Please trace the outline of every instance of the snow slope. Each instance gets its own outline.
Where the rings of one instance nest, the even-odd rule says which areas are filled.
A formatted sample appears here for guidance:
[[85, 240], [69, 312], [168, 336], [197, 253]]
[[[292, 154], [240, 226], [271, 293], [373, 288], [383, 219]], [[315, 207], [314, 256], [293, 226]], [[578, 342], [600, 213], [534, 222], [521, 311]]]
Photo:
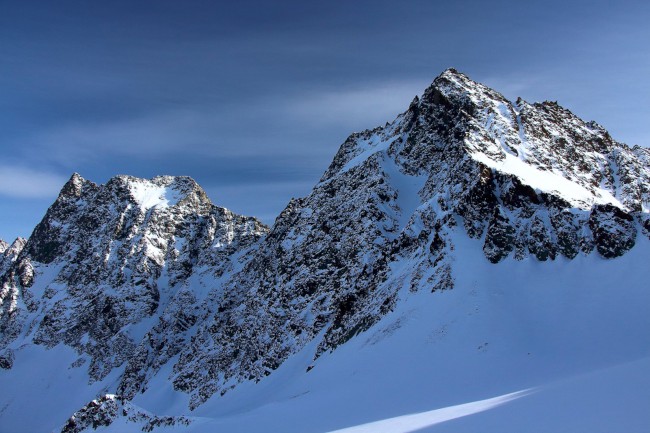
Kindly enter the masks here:
[[[225, 417], [195, 430], [202, 431], [256, 432], [272, 431], [295, 432], [325, 432], [418, 412], [458, 405], [529, 389], [533, 392], [500, 407], [488, 426], [483, 427], [480, 421], [488, 412], [474, 423], [469, 418], [458, 431], [488, 432], [555, 431], [615, 431], [638, 432], [647, 431], [650, 421], [646, 403], [650, 401], [650, 388], [642, 385], [650, 378], [650, 294], [647, 289], [650, 272], [644, 264], [650, 250], [642, 246], [621, 259], [606, 261], [595, 256], [551, 263], [508, 261], [495, 266], [487, 263], [470, 239], [463, 245], [457, 240], [459, 247], [457, 269], [473, 271], [459, 274], [456, 287], [451, 291], [413, 295], [367, 333], [360, 335], [317, 362], [309, 373], [304, 373], [305, 361], [294, 360], [293, 374], [285, 370], [283, 380], [271, 378], [274, 394], [256, 407], [247, 406], [258, 389], [237, 390], [198, 409], [196, 415]], [[373, 431], [395, 433], [407, 430], [391, 428]], [[564, 419], [553, 418], [553, 413], [564, 414]], [[609, 411], [593, 410], [608, 405]], [[526, 410], [527, 417], [522, 417], [519, 410]]]
[[[454, 290], [405, 296], [396, 309], [367, 332], [356, 336], [345, 345], [313, 362], [314, 344], [288, 359], [275, 373], [256, 384], [248, 381], [222, 397], [215, 396], [194, 411], [187, 411], [186, 397], [160, 382], [132, 401], [135, 405], [159, 415], [185, 415], [195, 421], [182, 431], [243, 433], [270, 432], [300, 433], [351, 432], [399, 433], [412, 431], [433, 432], [523, 432], [573, 431], [642, 433], [650, 426], [650, 340], [650, 292], [646, 289], [650, 271], [645, 265], [650, 249], [644, 242], [621, 258], [607, 261], [595, 255], [551, 262], [507, 260], [496, 265], [487, 262], [473, 240], [459, 236], [455, 241], [459, 252], [455, 265], [459, 271]], [[140, 431], [122, 418], [103, 432]]]

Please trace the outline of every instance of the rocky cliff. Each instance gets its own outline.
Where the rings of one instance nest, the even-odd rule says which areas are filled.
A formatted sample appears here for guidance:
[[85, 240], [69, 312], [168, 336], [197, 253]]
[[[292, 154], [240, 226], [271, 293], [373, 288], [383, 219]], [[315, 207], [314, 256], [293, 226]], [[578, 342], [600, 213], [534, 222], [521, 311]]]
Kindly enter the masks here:
[[226, 284], [221, 308], [200, 327], [194, 340], [182, 351], [173, 376], [175, 387], [192, 394], [194, 407], [216, 392], [224, 392], [243, 380], [256, 380], [271, 373], [283, 360], [317, 337], [317, 356], [346, 342], [352, 336], [369, 328], [398, 301], [401, 289], [434, 291], [453, 288], [453, 244], [448, 233], [461, 229], [483, 249], [486, 259], [496, 264], [506, 258], [546, 260], [595, 253], [613, 259], [634, 247], [639, 229], [648, 235], [649, 174], [648, 149], [617, 143], [600, 125], [583, 121], [555, 103], [530, 104], [521, 100], [511, 103], [500, 94], [451, 69], [445, 72], [391, 124], [351, 135], [341, 147], [327, 171], [308, 197], [292, 201], [278, 218], [249, 263]]
[[0, 332], [4, 359], [12, 358], [12, 349], [27, 341], [50, 347], [62, 343], [75, 349], [80, 355], [74, 366], [87, 368], [91, 381], [101, 379], [113, 369], [132, 358], [147, 331], [154, 328], [167, 338], [176, 342], [183, 327], [190, 327], [202, 312], [203, 300], [213, 288], [198, 280], [200, 274], [216, 285], [220, 278], [242, 265], [248, 250], [269, 230], [256, 219], [243, 217], [211, 204], [205, 192], [190, 178], [165, 176], [147, 180], [118, 175], [104, 185], [97, 185], [74, 174], [62, 189], [59, 196], [26, 242], [19, 240], [4, 252], [2, 286], [0, 301]]

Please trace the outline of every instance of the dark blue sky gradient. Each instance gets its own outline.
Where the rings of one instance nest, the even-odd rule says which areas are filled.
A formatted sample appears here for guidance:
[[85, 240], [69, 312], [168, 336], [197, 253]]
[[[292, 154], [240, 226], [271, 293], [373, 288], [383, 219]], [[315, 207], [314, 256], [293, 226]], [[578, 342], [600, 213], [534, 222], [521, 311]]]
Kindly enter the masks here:
[[341, 143], [351, 132], [373, 127], [391, 120], [445, 68], [452, 66], [514, 99], [518, 96], [530, 101], [555, 100], [587, 120], [594, 119], [608, 128], [615, 138], [630, 144], [650, 145], [650, 128], [647, 103], [650, 98], [650, 4], [637, 1], [461, 1], [445, 3], [433, 1], [228, 2], [208, 1], [120, 1], [102, 2], [0, 1], [0, 239], [28, 236], [71, 173], [76, 171], [94, 182], [104, 182], [116, 173], [148, 177], [160, 174], [189, 175], [198, 180], [216, 204], [272, 222], [291, 197], [305, 195], [322, 174]]

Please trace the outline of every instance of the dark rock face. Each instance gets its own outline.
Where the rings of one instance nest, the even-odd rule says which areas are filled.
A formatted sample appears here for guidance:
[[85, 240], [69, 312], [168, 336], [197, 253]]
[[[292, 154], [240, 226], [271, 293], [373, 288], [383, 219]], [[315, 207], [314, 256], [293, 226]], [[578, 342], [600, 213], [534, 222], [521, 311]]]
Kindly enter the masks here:
[[19, 237], [12, 244], [8, 244], [8, 243], [0, 239], [0, 273], [6, 272], [16, 260], [27, 242], [27, 240]]
[[[96, 185], [75, 174], [66, 184], [58, 197], [19, 254], [15, 255], [1, 279], [0, 329], [4, 348], [14, 339], [22, 326], [35, 327], [34, 343], [52, 347], [62, 342], [80, 353], [80, 365], [87, 361], [91, 381], [103, 378], [115, 367], [132, 358], [143, 336], [132, 327], [154, 325], [156, 316], [163, 323], [180, 320], [187, 315], [178, 304], [193, 310], [199, 296], [188, 300], [187, 291], [197, 293], [208, 289], [192, 287], [191, 277], [203, 272], [215, 278], [240, 265], [232, 257], [234, 253], [242, 254], [267, 232], [267, 228], [253, 218], [242, 217], [211, 204], [203, 190], [190, 178], [158, 177], [150, 181], [123, 176], [113, 178], [105, 185]], [[176, 335], [160, 323], [157, 328], [164, 334]]]
[[112, 396], [104, 396], [100, 398], [92, 401], [75, 413], [67, 422], [60, 433], [78, 433], [83, 431], [90, 427], [94, 430], [101, 427], [106, 427], [110, 425], [118, 415], [118, 402], [116, 398]]
[[549, 259], [553, 260], [556, 258], [559, 247], [553, 241], [547, 228], [547, 224], [539, 217], [536, 216], [533, 220], [530, 227], [528, 249], [539, 261], [545, 261]]
[[[637, 224], [611, 212], [601, 216], [600, 206], [615, 208], [627, 214], [649, 200], [647, 182], [620, 183], [622, 172], [632, 179], [647, 179], [649, 165], [639, 162], [638, 151], [616, 142], [598, 125], [584, 122], [555, 103], [529, 104], [520, 100], [514, 105], [495, 92], [452, 70], [445, 72], [390, 125], [351, 135], [342, 145], [334, 160], [310, 195], [289, 204], [255, 254], [255, 258], [225, 286], [221, 309], [206, 320], [174, 366], [174, 387], [192, 394], [192, 408], [217, 392], [223, 393], [240, 381], [260, 379], [322, 332], [315, 357], [334, 348], [371, 326], [396, 303], [403, 290], [438, 290], [454, 287], [450, 259], [454, 246], [450, 235], [459, 220], [468, 236], [482, 240], [485, 257], [495, 264], [509, 257], [521, 259], [553, 260], [562, 254], [569, 259], [595, 249], [605, 257], [614, 257], [630, 248]], [[403, 273], [393, 271], [406, 261], [409, 265]]]
[[499, 207], [495, 207], [494, 213], [489, 223], [483, 250], [487, 258], [493, 263], [497, 263], [509, 255], [515, 249], [515, 230], [509, 220], [502, 212]]
[[636, 223], [633, 217], [619, 208], [609, 205], [599, 205], [594, 207], [589, 220], [589, 226], [593, 234], [596, 248], [601, 255], [606, 258], [613, 258], [621, 256], [635, 245], [636, 238], [637, 234]]
[[[380, 167], [386, 162], [379, 158], [370, 158], [362, 164], [330, 180], [320, 183], [309, 197], [292, 202], [278, 218], [273, 228], [244, 269], [226, 284], [220, 303], [223, 307], [203, 324], [190, 345], [183, 351], [175, 368], [174, 384], [179, 389], [190, 392], [198, 388], [198, 393], [193, 395], [193, 404], [197, 405], [216, 392], [228, 391], [221, 383], [251, 379], [257, 380], [272, 372], [281, 362], [325, 329], [324, 339], [319, 348], [319, 352], [333, 348], [374, 323], [396, 301], [393, 286], [385, 285], [391, 253], [398, 241], [400, 210], [395, 201], [399, 193], [390, 185], [389, 176]], [[426, 257], [429, 235], [415, 240], [423, 245], [420, 254]]]
[[[22, 238], [18, 238], [10, 245], [4, 241], [0, 240], [0, 367], [6, 369], [10, 369], [13, 364], [14, 355], [12, 350], [6, 347], [8, 343], [17, 337], [21, 331], [20, 322], [18, 318], [21, 295], [18, 289], [12, 282], [15, 280], [21, 280], [28, 284], [32, 281], [30, 277], [33, 273], [29, 266], [29, 262], [17, 264], [16, 262], [24, 247], [27, 241]], [[27, 294], [27, 302], [30, 300], [29, 294]]]
[[[606, 258], [617, 258], [634, 246], [639, 231], [650, 238], [650, 151], [618, 143], [598, 124], [583, 121], [555, 103], [508, 102], [503, 96], [454, 70], [447, 70], [391, 124], [349, 136], [309, 196], [291, 201], [270, 230], [253, 218], [241, 217], [211, 204], [202, 190], [189, 178], [158, 177], [149, 181], [122, 176], [98, 186], [74, 174], [28, 241], [9, 255], [6, 243], [1, 244], [0, 332], [0, 363], [16, 345], [22, 329], [35, 329], [33, 342], [50, 347], [64, 342], [81, 355], [74, 367], [88, 368], [91, 380], [101, 379], [119, 365], [125, 365], [116, 390], [126, 400], [147, 389], [150, 381], [166, 363], [174, 362], [170, 379], [176, 389], [189, 393], [192, 409], [217, 393], [224, 394], [244, 380], [258, 380], [272, 373], [283, 361], [315, 340], [315, 359], [369, 328], [411, 292], [448, 290], [454, 287], [455, 238], [468, 235], [494, 265], [504, 260], [547, 260], [596, 253]], [[115, 400], [101, 402], [110, 418]]]
[[61, 433], [80, 433], [85, 431], [96, 430], [101, 428], [110, 426], [118, 417], [123, 418], [129, 423], [135, 424], [144, 432], [150, 432], [159, 427], [187, 426], [191, 424], [191, 420], [182, 416], [157, 416], [136, 407], [119, 396], [109, 394], [92, 401], [76, 412], [68, 420], [61, 430]]
[[0, 368], [5, 369], [11, 369], [13, 365], [14, 359], [15, 357], [13, 351], [10, 349], [6, 349], [0, 356]]

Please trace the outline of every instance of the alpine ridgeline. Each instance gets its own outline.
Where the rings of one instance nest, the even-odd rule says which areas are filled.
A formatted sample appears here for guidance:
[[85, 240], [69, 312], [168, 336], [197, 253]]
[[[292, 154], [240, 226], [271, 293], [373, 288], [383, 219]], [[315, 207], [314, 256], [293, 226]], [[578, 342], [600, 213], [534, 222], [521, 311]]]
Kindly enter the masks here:
[[101, 381], [114, 370], [118, 376], [103, 389], [127, 401], [147, 390], [151, 381], [163, 373], [177, 391], [187, 392], [192, 410], [214, 395], [222, 395], [245, 381], [258, 381], [278, 368], [290, 356], [312, 343], [314, 360], [369, 328], [414, 292], [453, 289], [455, 278], [453, 235], [468, 236], [492, 264], [507, 260], [550, 260], [596, 254], [608, 259], [621, 256], [650, 234], [650, 151], [618, 143], [598, 123], [585, 122], [555, 103], [508, 102], [502, 95], [451, 69], [442, 73], [420, 98], [416, 97], [407, 110], [385, 126], [350, 135], [310, 195], [291, 201], [269, 230], [256, 219], [239, 216], [211, 204], [203, 191], [188, 177], [158, 177], [148, 181], [119, 175], [100, 187], [74, 174], [27, 242], [19, 239], [10, 247], [2, 243], [0, 309], [1, 366], [10, 369], [24, 347], [67, 345], [78, 355], [71, 368], [86, 369], [90, 382]]

